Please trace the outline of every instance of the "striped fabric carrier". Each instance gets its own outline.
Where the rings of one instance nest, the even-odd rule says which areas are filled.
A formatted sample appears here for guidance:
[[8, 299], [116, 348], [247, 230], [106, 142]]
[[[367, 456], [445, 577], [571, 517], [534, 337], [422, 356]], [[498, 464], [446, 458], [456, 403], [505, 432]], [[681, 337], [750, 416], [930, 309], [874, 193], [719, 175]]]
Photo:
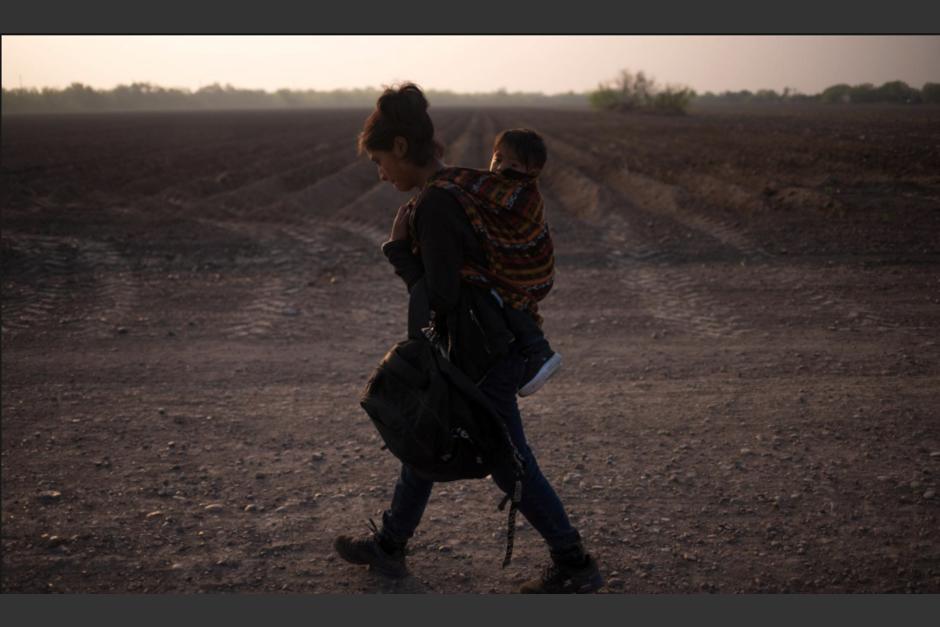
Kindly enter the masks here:
[[462, 280], [494, 289], [505, 303], [517, 309], [529, 311], [541, 326], [542, 320], [538, 313], [538, 304], [549, 292], [554, 282], [554, 246], [544, 214], [544, 204], [534, 177], [513, 178], [489, 171], [466, 168], [448, 167], [433, 175], [426, 185], [448, 190], [459, 201], [480, 241], [489, 266], [484, 269], [468, 262], [461, 270]]

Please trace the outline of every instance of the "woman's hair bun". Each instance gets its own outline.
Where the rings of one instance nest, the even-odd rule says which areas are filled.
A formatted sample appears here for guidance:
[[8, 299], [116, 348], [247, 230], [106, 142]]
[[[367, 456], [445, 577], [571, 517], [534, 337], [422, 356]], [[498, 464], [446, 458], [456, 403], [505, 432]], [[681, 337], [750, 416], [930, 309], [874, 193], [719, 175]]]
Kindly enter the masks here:
[[358, 145], [360, 153], [364, 150], [391, 150], [397, 137], [405, 138], [408, 143], [406, 158], [417, 165], [424, 165], [430, 162], [436, 155], [439, 159], [443, 149], [434, 139], [434, 125], [428, 113], [429, 104], [422, 90], [411, 81], [399, 85], [387, 87], [377, 100], [376, 108], [365, 122], [358, 139]]
[[378, 100], [378, 108], [383, 114], [393, 120], [401, 122], [411, 120], [425, 113], [429, 105], [425, 96], [419, 87], [413, 83], [409, 82], [396, 87], [387, 87]]

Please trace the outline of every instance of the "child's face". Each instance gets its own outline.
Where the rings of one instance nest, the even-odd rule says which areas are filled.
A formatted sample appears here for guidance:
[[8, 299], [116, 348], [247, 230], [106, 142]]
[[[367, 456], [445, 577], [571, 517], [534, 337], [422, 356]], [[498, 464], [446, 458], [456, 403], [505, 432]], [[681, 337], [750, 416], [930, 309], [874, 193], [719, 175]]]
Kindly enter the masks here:
[[509, 169], [526, 174], [537, 174], [538, 170], [534, 168], [528, 168], [513, 150], [503, 144], [496, 147], [493, 153], [490, 165], [490, 171], [499, 173], [505, 170]]

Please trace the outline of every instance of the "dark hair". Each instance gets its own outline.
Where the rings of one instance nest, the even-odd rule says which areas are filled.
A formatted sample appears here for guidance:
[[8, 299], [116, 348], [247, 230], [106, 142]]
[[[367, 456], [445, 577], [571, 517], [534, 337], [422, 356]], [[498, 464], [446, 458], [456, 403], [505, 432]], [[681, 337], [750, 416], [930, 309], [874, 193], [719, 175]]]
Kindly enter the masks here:
[[432, 158], [443, 155], [443, 147], [434, 138], [434, 126], [427, 112], [429, 104], [420, 88], [413, 83], [409, 82], [396, 87], [387, 87], [377, 101], [376, 108], [366, 120], [358, 137], [358, 151], [360, 155], [366, 150], [392, 150], [396, 136], [406, 138], [408, 146], [405, 158], [416, 165], [423, 166], [430, 162]]
[[518, 158], [529, 168], [541, 169], [547, 161], [547, 150], [543, 139], [536, 131], [526, 128], [518, 128], [501, 131], [495, 139], [493, 147], [494, 151], [500, 147], [505, 147], [513, 151]]

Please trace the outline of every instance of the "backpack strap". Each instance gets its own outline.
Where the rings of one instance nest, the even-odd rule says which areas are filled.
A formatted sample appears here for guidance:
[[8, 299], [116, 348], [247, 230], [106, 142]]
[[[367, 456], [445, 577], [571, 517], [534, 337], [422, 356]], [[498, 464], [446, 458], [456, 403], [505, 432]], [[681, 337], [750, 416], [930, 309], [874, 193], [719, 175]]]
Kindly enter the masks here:
[[[507, 494], [498, 507], [500, 511], [504, 509], [507, 502], [511, 501], [508, 517], [507, 540], [507, 547], [502, 565], [503, 569], [510, 564], [514, 545], [515, 520], [522, 494], [522, 480], [525, 474], [524, 459], [514, 444], [502, 418], [492, 405], [490, 401], [470, 379], [446, 358], [435, 350], [434, 356], [442, 370], [455, 387], [488, 410], [495, 417], [502, 430], [510, 449], [515, 480], [513, 494]], [[456, 312], [452, 311], [448, 315], [447, 322], [448, 326], [449, 344], [453, 346], [454, 338], [453, 334], [456, 324]]]
[[516, 513], [518, 510], [519, 502], [521, 501], [522, 489], [521, 477], [517, 477], [514, 486], [514, 491], [512, 495], [507, 494], [497, 508], [501, 511], [504, 509], [507, 502], [511, 501], [508, 519], [507, 544], [506, 551], [502, 565], [503, 568], [510, 564], [514, 545], [515, 525]]

